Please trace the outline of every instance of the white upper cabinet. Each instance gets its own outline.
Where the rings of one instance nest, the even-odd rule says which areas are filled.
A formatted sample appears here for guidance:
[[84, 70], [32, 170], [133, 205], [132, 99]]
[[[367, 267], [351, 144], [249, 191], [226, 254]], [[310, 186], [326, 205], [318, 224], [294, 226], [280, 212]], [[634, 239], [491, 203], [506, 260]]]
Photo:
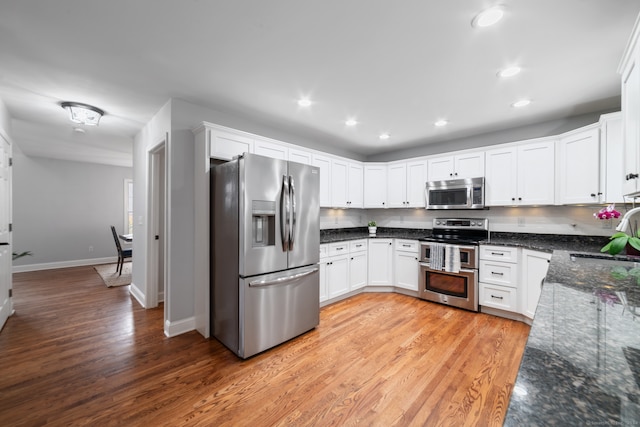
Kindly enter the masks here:
[[606, 174], [605, 179], [605, 203], [620, 203], [624, 202], [623, 193], [624, 181], [624, 160], [622, 130], [622, 114], [618, 112], [602, 115], [600, 119], [601, 129], [600, 133], [601, 151], [604, 156]]
[[245, 135], [240, 132], [237, 133], [216, 128], [207, 123], [203, 123], [203, 125], [193, 131], [197, 135], [204, 133], [206, 142], [209, 147], [209, 157], [224, 160], [231, 160], [236, 156], [246, 153], [253, 153], [253, 138], [249, 136]]
[[310, 165], [312, 164], [312, 152], [306, 150], [293, 148], [289, 148], [289, 155], [288, 160], [291, 161], [303, 164]]
[[600, 128], [596, 125], [581, 130], [568, 133], [562, 136], [558, 142], [557, 176], [558, 204], [600, 203], [604, 201], [604, 166], [601, 162]]
[[397, 162], [389, 163], [387, 169], [387, 202], [388, 207], [397, 207], [406, 208], [411, 207], [416, 208], [425, 206], [424, 192], [426, 180], [426, 172], [427, 166], [426, 161], [411, 161], [407, 162]]
[[624, 169], [624, 182], [623, 193], [627, 194], [640, 191], [640, 41], [640, 18], [635, 26], [618, 71], [621, 75], [621, 103], [623, 118]]
[[288, 147], [284, 144], [275, 142], [260, 138], [254, 139], [254, 153], [263, 156], [281, 160], [288, 160], [289, 154]]
[[555, 145], [553, 140], [542, 140], [544, 141], [517, 145], [511, 145], [486, 151], [486, 168], [485, 197], [487, 206], [524, 205], [554, 205], [555, 165], [554, 159]]
[[343, 208], [363, 208], [363, 168], [361, 164], [343, 159], [332, 159], [331, 168], [331, 206]]
[[427, 171], [428, 169], [428, 181], [432, 181], [469, 178], [483, 177], [485, 174], [485, 156], [484, 152], [472, 152], [468, 153], [462, 153], [449, 156], [435, 157], [428, 160]]
[[387, 167], [386, 163], [367, 163], [364, 167], [364, 208], [387, 208]]
[[331, 158], [314, 153], [312, 156], [312, 165], [318, 167], [320, 171], [320, 207], [331, 207]]

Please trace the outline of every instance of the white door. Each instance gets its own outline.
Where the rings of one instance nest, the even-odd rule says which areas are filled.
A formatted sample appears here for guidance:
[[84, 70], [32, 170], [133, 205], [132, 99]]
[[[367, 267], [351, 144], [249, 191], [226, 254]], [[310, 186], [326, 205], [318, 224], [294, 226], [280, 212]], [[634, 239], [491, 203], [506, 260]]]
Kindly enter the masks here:
[[406, 207], [407, 200], [406, 193], [407, 180], [406, 163], [401, 163], [389, 164], [387, 168], [387, 197], [388, 207], [394, 208], [395, 207]]
[[600, 203], [602, 193], [600, 185], [601, 175], [605, 172], [600, 170], [600, 148], [599, 129], [595, 128], [562, 138], [559, 140], [560, 152], [557, 169], [560, 191], [559, 200], [561, 204], [594, 203]]
[[8, 140], [0, 133], [0, 329], [3, 327], [7, 319], [13, 313], [13, 307], [11, 295], [12, 285], [11, 267], [12, 265], [11, 232], [10, 228], [11, 218], [11, 170], [10, 166], [11, 150], [11, 146]]

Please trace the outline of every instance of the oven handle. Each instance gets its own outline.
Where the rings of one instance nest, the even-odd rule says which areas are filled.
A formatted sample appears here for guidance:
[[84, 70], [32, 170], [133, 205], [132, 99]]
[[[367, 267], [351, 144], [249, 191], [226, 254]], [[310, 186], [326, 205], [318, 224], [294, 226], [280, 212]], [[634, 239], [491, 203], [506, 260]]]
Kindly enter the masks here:
[[[444, 270], [439, 270], [431, 269], [429, 263], [420, 262], [419, 265], [430, 271], [437, 272], [444, 272]], [[460, 269], [459, 272], [464, 273], [475, 273], [478, 271], [474, 269]], [[457, 273], [445, 272], [448, 273], [455, 274]]]

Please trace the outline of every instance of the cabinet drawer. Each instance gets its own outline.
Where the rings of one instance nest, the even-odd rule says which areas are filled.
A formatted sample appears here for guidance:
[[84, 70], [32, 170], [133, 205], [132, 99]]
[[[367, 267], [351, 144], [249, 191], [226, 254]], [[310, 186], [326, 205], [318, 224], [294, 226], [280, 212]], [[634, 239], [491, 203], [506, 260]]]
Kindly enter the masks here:
[[329, 256], [328, 253], [329, 249], [328, 244], [321, 244], [319, 248], [319, 254], [320, 260]]
[[480, 245], [480, 254], [479, 258], [482, 260], [497, 261], [516, 263], [518, 262], [518, 248], [513, 247], [493, 246]]
[[507, 311], [516, 312], [518, 311], [517, 302], [517, 293], [516, 289], [483, 283], [479, 283], [479, 289], [480, 293], [479, 300], [479, 305], [484, 306], [491, 307]]
[[407, 252], [418, 253], [419, 251], [419, 242], [414, 240], [408, 240], [396, 239], [395, 242], [395, 249], [398, 251], [403, 251]]
[[348, 242], [342, 242], [340, 243], [335, 243], [329, 244], [329, 256], [345, 255], [347, 254], [349, 250], [349, 246]]
[[349, 244], [349, 252], [352, 253], [360, 252], [368, 250], [367, 249], [367, 241], [363, 239], [364, 240], [360, 240], [350, 241]]
[[480, 282], [513, 287], [517, 287], [518, 275], [517, 276], [518, 271], [517, 264], [481, 260], [479, 268], [479, 280]]

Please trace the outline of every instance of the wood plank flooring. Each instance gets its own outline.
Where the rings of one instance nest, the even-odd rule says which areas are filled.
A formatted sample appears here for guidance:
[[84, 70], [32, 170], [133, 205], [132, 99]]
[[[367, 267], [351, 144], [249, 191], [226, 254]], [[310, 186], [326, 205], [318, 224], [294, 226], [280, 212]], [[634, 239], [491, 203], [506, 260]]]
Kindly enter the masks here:
[[321, 309], [321, 325], [313, 331], [248, 360], [240, 360], [215, 340], [207, 340], [194, 331], [171, 339], [163, 337], [163, 308], [143, 310], [128, 293], [128, 287], [106, 288], [91, 266], [14, 274], [14, 306], [16, 310], [0, 334], [0, 426], [66, 425], [275, 426], [501, 426], [529, 330], [526, 324], [439, 305], [397, 294], [362, 294]]

